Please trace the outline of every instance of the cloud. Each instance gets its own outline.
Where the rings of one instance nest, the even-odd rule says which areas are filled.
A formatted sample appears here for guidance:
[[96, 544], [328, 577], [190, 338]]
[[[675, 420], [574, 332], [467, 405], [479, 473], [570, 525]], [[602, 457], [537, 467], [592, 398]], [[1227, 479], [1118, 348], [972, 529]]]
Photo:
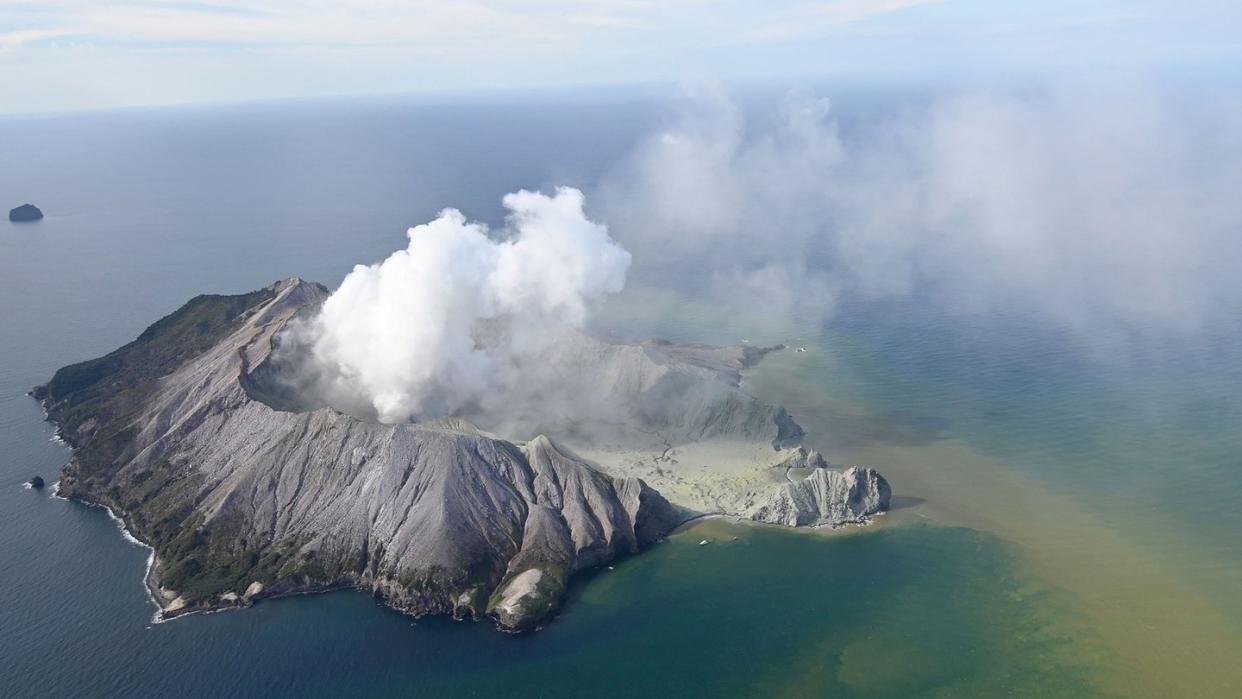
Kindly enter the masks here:
[[[697, 37], [696, 28], [709, 24], [733, 38], [748, 38], [758, 31], [772, 35], [845, 25], [940, 0], [882, 0], [878, 2], [839, 0], [738, 13], [730, 4], [697, 0], [689, 2], [614, 2], [602, 0], [569, 4], [536, 0], [523, 3], [368, 0], [255, 2], [250, 0], [184, 2], [152, 0], [133, 0], [105, 3], [88, 0], [48, 0], [40, 3], [0, 4], [0, 19], [28, 26], [30, 41], [69, 36], [103, 43], [177, 45], [181, 44], [358, 46], [367, 45], [495, 45], [536, 47], [539, 43], [574, 44], [599, 35], [636, 34]], [[756, 20], [767, 30], [753, 30]]]
[[1108, 66], [1127, 69], [1207, 69], [1224, 76], [1242, 60], [1236, 37], [1242, 12], [1218, 0], [1103, 0], [1085, 11], [1080, 3], [998, 3], [979, 0], [846, 0], [740, 3], [733, 0], [586, 0], [569, 4], [550, 0], [439, 2], [428, 0], [116, 0], [45, 0], [0, 2], [0, 72], [11, 73], [0, 113], [355, 94], [451, 92], [715, 80], [744, 81], [799, 78], [894, 84], [927, 84], [1078, 72]]
[[748, 109], [716, 93], [692, 99], [670, 125], [647, 139], [628, 163], [604, 183], [597, 198], [601, 215], [635, 255], [635, 274], [646, 280], [671, 280], [739, 309], [830, 317], [841, 299], [883, 299], [917, 294], [960, 313], [1022, 312], [1096, 340], [1146, 332], [1182, 336], [1228, 320], [1242, 299], [1235, 269], [1242, 253], [1242, 101], [1200, 93], [1163, 91], [1141, 85], [1094, 84], [1019, 94], [993, 93], [946, 97], [843, 129], [823, 99], [793, 93], [774, 110]]
[[0, 51], [14, 51], [27, 44], [48, 40], [70, 37], [78, 33], [72, 29], [62, 28], [60, 29], [28, 29], [4, 32], [0, 32]]
[[489, 395], [505, 395], [510, 384], [522, 378], [516, 364], [541, 354], [561, 329], [582, 327], [593, 304], [623, 288], [631, 256], [609, 238], [606, 227], [585, 218], [582, 193], [563, 187], [552, 196], [520, 190], [503, 198], [509, 213], [507, 229], [493, 234], [485, 225], [468, 221], [457, 209], [447, 209], [433, 221], [409, 229], [409, 245], [378, 264], [357, 266], [323, 305], [322, 311], [293, 337], [287, 351], [310, 350], [317, 376], [310, 381], [329, 404], [390, 423], [454, 414], [482, 404]]
[[802, 37], [918, 7], [942, 3], [946, 0], [835, 0], [830, 2], [819, 2], [798, 6], [743, 33], [742, 38], [751, 41], [771, 41]]
[[[211, 44], [230, 46], [308, 46], [335, 47], [401, 45], [440, 46], [463, 43], [483, 46], [489, 37], [503, 36], [516, 41], [552, 41], [562, 34], [575, 13], [567, 13], [562, 22], [551, 22], [526, 8], [515, 8], [504, 4], [413, 2], [360, 2], [348, 0], [331, 3], [300, 0], [266, 3], [241, 0], [226, 3], [137, 1], [105, 3], [72, 0], [0, 7], [0, 17], [12, 24], [21, 23], [40, 33], [38, 38], [74, 37], [78, 40], [104, 44], [174, 46]], [[593, 16], [595, 24], [602, 24], [603, 16]]]

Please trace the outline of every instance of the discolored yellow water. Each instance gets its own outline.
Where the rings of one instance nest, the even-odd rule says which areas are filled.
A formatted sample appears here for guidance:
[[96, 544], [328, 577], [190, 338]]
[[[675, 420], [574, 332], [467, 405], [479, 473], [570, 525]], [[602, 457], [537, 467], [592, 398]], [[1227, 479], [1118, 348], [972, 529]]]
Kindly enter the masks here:
[[[1242, 696], [1242, 633], [1221, 604], [1229, 601], [1219, 594], [1227, 589], [1242, 589], [1242, 566], [1180, 541], [1160, 528], [1174, 512], [1151, 513], [1142, 502], [1129, 512], [1112, 501], [1106, 507], [1093, 503], [1096, 488], [1032, 475], [975, 448], [968, 439], [953, 435], [912, 437], [904, 427], [885, 425], [885, 418], [822, 393], [824, 382], [815, 380], [816, 371], [788, 355], [777, 357], [753, 373], [751, 388], [758, 396], [782, 400], [812, 432], [808, 442], [836, 463], [878, 467], [890, 481], [902, 507], [889, 515], [893, 524], [918, 519], [942, 526], [961, 526], [996, 535], [1014, 546], [1029, 563], [1031, 573], [1070, 594], [1071, 608], [1083, 618], [1092, 635], [1074, 652], [1095, 659], [1091, 667], [1104, 691], [1122, 696]], [[863, 426], [864, 439], [841, 434], [853, 425]]]
[[[633, 320], [646, 330], [717, 342], [786, 343], [793, 350], [771, 355], [748, 376], [746, 387], [760, 398], [785, 405], [809, 432], [807, 443], [835, 463], [878, 467], [894, 486], [895, 510], [885, 517], [884, 528], [924, 523], [937, 527], [963, 527], [996, 536], [1020, 556], [1031, 586], [1059, 591], [1025, 600], [1044, 624], [1065, 629], [1066, 652], [1086, 665], [1092, 686], [1103, 694], [1135, 697], [1242, 696], [1242, 634], [1236, 590], [1242, 589], [1242, 562], [1235, 553], [1238, 533], [1226, 503], [1239, 501], [1237, 492], [1221, 492], [1222, 499], [1201, 497], [1202, 487], [1188, 489], [1185, 484], [1231, 472], [1232, 462], [1208, 463], [1222, 451], [1186, 446], [1234, 435], [1227, 428], [1207, 433], [1183, 415], [1168, 418], [1190, 424], [1171, 433], [1188, 441], [1155, 445], [1169, 460], [1146, 460], [1134, 454], [1164, 436], [1142, 435], [1147, 414], [1174, 408], [1145, 406], [1145, 415], [1097, 411], [1095, 393], [1109, 389], [1086, 378], [1001, 396], [1011, 416], [991, 424], [980, 405], [997, 390], [972, 386], [955, 394], [934, 381], [923, 381], [935, 368], [893, 387], [876, 388], [875, 377], [888, 371], [884, 349], [859, 351], [855, 338], [832, 334], [787, 317], [726, 318], [719, 309], [644, 290], [634, 293], [663, 320]], [[888, 640], [863, 643], [843, 653], [842, 679], [849, 681], [850, 659], [879, 657], [912, 669], [933, 656]], [[1064, 414], [1070, 413], [1090, 438], [1065, 434]], [[810, 684], [789, 686], [793, 692], [815, 685], [815, 672], [789, 674]], [[865, 694], [902, 695], [903, 689], [871, 685]], [[815, 649], [801, 651], [806, 667], [814, 667]], [[1055, 605], [1042, 612], [1035, 608], [1055, 598]], [[1234, 489], [1233, 480], [1222, 480], [1221, 489]]]

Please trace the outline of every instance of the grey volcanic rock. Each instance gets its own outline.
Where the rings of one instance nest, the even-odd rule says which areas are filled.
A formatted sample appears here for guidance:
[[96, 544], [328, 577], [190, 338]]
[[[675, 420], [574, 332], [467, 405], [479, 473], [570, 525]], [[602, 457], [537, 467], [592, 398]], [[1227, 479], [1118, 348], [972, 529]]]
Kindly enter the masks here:
[[674, 438], [698, 440], [721, 436], [770, 439], [774, 448], [778, 450], [796, 444], [803, 435], [803, 430], [782, 407], [765, 404], [739, 389], [743, 371], [754, 366], [768, 353], [784, 349], [783, 345], [771, 347], [715, 347], [703, 345], [678, 345], [662, 340], [651, 340], [641, 345], [645, 358], [664, 371], [658, 383], [635, 395], [624, 396], [624, 403], [638, 406], [637, 417], [649, 427], [671, 433]]
[[30, 222], [39, 220], [43, 218], [43, 214], [40, 209], [31, 204], [26, 203], [10, 210], [9, 215], [9, 220], [13, 222]]
[[792, 452], [776, 467], [783, 468], [787, 471], [793, 469], [825, 469], [829, 467], [828, 463], [819, 452], [800, 447]]
[[41, 489], [45, 487], [45, 483], [43, 478], [39, 476], [33, 476], [27, 483], [34, 489]]
[[[555, 332], [536, 356], [523, 358], [501, 377], [491, 393], [461, 411], [463, 417], [494, 433], [522, 441], [542, 433], [589, 444], [657, 445], [686, 443], [719, 437], [767, 440], [777, 449], [796, 444], [804, 431], [782, 408], [761, 402], [741, 389], [742, 372], [779, 347], [766, 348], [677, 345], [659, 339], [637, 344], [605, 341], [569, 328]], [[272, 357], [247, 376], [249, 394], [270, 405], [287, 410], [306, 411], [328, 406], [369, 421], [375, 418], [373, 406], [343, 392], [313, 359], [307, 333], [281, 332], [272, 339], [277, 348]], [[487, 333], [502, 331], [484, 328], [478, 341], [485, 346], [500, 339]]]
[[541, 432], [569, 436], [589, 442], [640, 443], [658, 434], [660, 441], [677, 444], [723, 437], [770, 440], [776, 449], [796, 444], [803, 432], [782, 407], [765, 404], [740, 389], [741, 373], [776, 348], [712, 347], [700, 345], [675, 345], [659, 339], [637, 344], [607, 342], [578, 332], [565, 331], [535, 365], [522, 368], [525, 382], [507, 393], [502, 410], [480, 409], [473, 417], [482, 424], [506, 434], [529, 435]]
[[415, 614], [495, 615], [503, 626], [516, 630], [536, 625], [559, 607], [571, 574], [642, 550], [683, 519], [673, 506], [639, 479], [612, 479], [541, 435], [521, 446], [492, 436], [457, 418], [421, 424], [386, 425], [362, 420], [325, 407], [303, 412], [277, 410], [251, 396], [252, 377], [271, 355], [274, 337], [294, 315], [321, 302], [328, 292], [321, 286], [291, 279], [245, 296], [198, 297], [113, 354], [59, 370], [50, 383], [35, 390], [74, 453], [61, 476], [61, 494], [112, 508], [134, 535], [156, 549], [148, 584], [168, 615], [237, 604], [268, 596], [346, 587], [371, 590], [395, 608]]
[[846, 524], [868, 522], [871, 516], [886, 511], [890, 505], [891, 489], [885, 478], [873, 469], [854, 467], [841, 471], [830, 470], [821, 455], [816, 452], [800, 449], [780, 465], [787, 468], [813, 468], [812, 473], [804, 479], [779, 486], [754, 505], [748, 517], [755, 521], [791, 526], [840, 526]]
[[496, 589], [487, 607], [506, 628], [522, 628], [544, 618], [557, 607], [568, 575], [584, 568], [602, 565], [622, 555], [644, 549], [673, 528], [683, 517], [641, 479], [613, 479], [595, 470], [542, 435], [521, 448], [534, 476], [523, 496], [532, 502], [522, 535], [523, 547], [509, 562], [504, 581]]

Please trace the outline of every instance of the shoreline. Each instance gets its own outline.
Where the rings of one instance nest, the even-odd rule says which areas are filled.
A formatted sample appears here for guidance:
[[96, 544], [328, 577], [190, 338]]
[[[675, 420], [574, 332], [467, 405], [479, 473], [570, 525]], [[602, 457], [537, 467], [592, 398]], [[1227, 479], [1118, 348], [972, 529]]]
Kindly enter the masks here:
[[[79, 498], [72, 498], [60, 494], [60, 479], [50, 485], [50, 496], [61, 501], [79, 504], [89, 508], [102, 509], [120, 532], [124, 541], [147, 550], [147, 555], [141, 581], [141, 585], [149, 601], [155, 609], [148, 623], [152, 625], [164, 623], [180, 617], [199, 612], [224, 611], [227, 607], [204, 609], [190, 609], [183, 613], [170, 612], [159, 602], [161, 597], [156, 570], [156, 553], [154, 547], [139, 539], [129, 530], [124, 520], [108, 505]], [[53, 422], [47, 409], [47, 399], [38, 399], [42, 415], [42, 422], [53, 425], [53, 431], [48, 440], [67, 449], [71, 458], [76, 448], [61, 436], [61, 426]], [[34, 398], [33, 391], [26, 394]]]
[[[141, 581], [142, 588], [155, 611], [147, 623], [152, 626], [200, 614], [205, 615], [254, 607], [254, 602], [350, 590], [375, 595], [375, 591], [356, 584], [326, 585], [270, 593], [260, 598], [238, 598], [236, 602], [215, 601], [170, 609], [158, 601], [163, 596], [159, 586], [155, 549], [135, 536], [128, 528], [124, 520], [110, 506], [59, 494], [60, 480], [50, 484], [50, 496], [61, 501], [79, 504], [92, 509], [101, 509], [115, 525], [125, 542], [148, 551]], [[722, 520], [731, 525], [779, 530], [791, 533], [822, 534], [851, 529], [867, 529], [876, 524], [876, 518], [888, 513], [882, 512], [858, 522], [848, 522], [837, 525], [826, 524], [794, 527], [752, 520], [741, 515], [725, 512], [698, 512], [681, 507], [690, 514], [652, 546], [664, 543], [672, 536], [683, 533], [696, 526], [714, 520]], [[434, 614], [414, 614], [385, 603], [384, 606], [406, 616], [418, 619]], [[485, 617], [477, 617], [474, 621], [482, 621]], [[632, 556], [643, 555], [641, 551]]]
[[[613, 479], [636, 477], [648, 482], [684, 516], [660, 541], [705, 520], [724, 519], [734, 525], [744, 524], [821, 532], [871, 525], [873, 518], [830, 524], [794, 527], [751, 520], [747, 515], [754, 501], [765, 496], [765, 491], [792, 482], [788, 468], [774, 468], [787, 458], [787, 450], [775, 448], [771, 441], [740, 438], [717, 438], [674, 445], [657, 433], [660, 444], [637, 446], [612, 445], [587, 449], [568, 442], [566, 446], [594, 462], [599, 470]], [[154, 611], [149, 621], [152, 625], [195, 614], [244, 608], [259, 600], [322, 593], [346, 589], [360, 590], [379, 596], [375, 587], [362, 580], [342, 579], [319, 584], [310, 581], [272, 580], [270, 591], [256, 581], [243, 593], [236, 591], [192, 602], [177, 591], [162, 588], [158, 572], [159, 562], [154, 547], [138, 538], [128, 527], [125, 518], [106, 503], [61, 494], [61, 480], [53, 484], [53, 494], [60, 499], [103, 509], [127, 541], [148, 550], [141, 582]], [[76, 446], [62, 435], [62, 427], [51, 419], [46, 398], [39, 401], [44, 420], [55, 426], [50, 439], [69, 450], [71, 462]], [[416, 613], [385, 602], [388, 607], [416, 619], [433, 612]]]
[[[791, 526], [754, 520], [734, 514], [719, 512], [701, 513], [683, 521], [667, 534], [665, 539], [711, 520], [726, 520], [729, 524], [741, 527], [754, 527], [786, 532], [793, 534], [814, 534], [847, 533], [845, 530], [879, 528], [883, 523], [879, 520], [891, 512], [885, 511], [869, 516], [862, 521], [844, 522], [840, 524], [820, 524], [800, 526]], [[892, 518], [883, 521], [893, 524], [899, 523], [900, 519]]]
[[156, 610], [150, 621], [151, 624], [157, 624], [169, 620], [164, 617], [164, 610], [153, 593], [150, 584], [151, 577], [154, 573], [155, 549], [151, 546], [140, 540], [129, 531], [123, 519], [119, 516], [108, 506], [100, 503], [95, 503], [80, 499], [63, 496], [59, 492], [60, 481], [56, 480], [51, 486], [51, 497], [70, 503], [77, 503], [90, 508], [102, 509], [113, 522], [122, 535], [122, 539], [128, 543], [146, 549], [148, 554], [142, 578], [142, 586], [149, 600]]

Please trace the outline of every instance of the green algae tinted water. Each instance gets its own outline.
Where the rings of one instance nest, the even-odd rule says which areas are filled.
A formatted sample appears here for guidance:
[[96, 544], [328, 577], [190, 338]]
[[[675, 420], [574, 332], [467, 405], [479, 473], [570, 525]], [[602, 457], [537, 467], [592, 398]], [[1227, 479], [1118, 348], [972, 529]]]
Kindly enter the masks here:
[[494, 633], [490, 624], [408, 619], [355, 592], [263, 602], [252, 609], [149, 624], [152, 608], [139, 583], [148, 552], [124, 540], [106, 513], [20, 487], [34, 473], [51, 480], [67, 455], [24, 392], [60, 366], [108, 352], [198, 292], [245, 292], [294, 273], [333, 284], [357, 261], [377, 259], [403, 244], [404, 228], [452, 204], [479, 218], [495, 217], [500, 196], [516, 187], [589, 182], [651, 122], [652, 110], [639, 106], [491, 111], [387, 105], [118, 114], [0, 122], [0, 191], [41, 206], [47, 218], [31, 227], [0, 227], [0, 696], [266, 695], [513, 696], [1152, 696], [1239, 696], [1242, 614], [1235, 591], [1242, 585], [1242, 361], [1233, 342], [1157, 355], [1119, 375], [1042, 335], [973, 327], [923, 308], [844, 309], [826, 331], [795, 319], [770, 319], [759, 327], [688, 304], [646, 304], [637, 285], [607, 316], [624, 335], [662, 334], [676, 340], [805, 343], [809, 352], [773, 355], [752, 378], [751, 389], [788, 405], [831, 459], [875, 465], [891, 478], [900, 507], [876, 527], [827, 535], [703, 522], [645, 554], [578, 582], [562, 615], [539, 633], [516, 637]]

